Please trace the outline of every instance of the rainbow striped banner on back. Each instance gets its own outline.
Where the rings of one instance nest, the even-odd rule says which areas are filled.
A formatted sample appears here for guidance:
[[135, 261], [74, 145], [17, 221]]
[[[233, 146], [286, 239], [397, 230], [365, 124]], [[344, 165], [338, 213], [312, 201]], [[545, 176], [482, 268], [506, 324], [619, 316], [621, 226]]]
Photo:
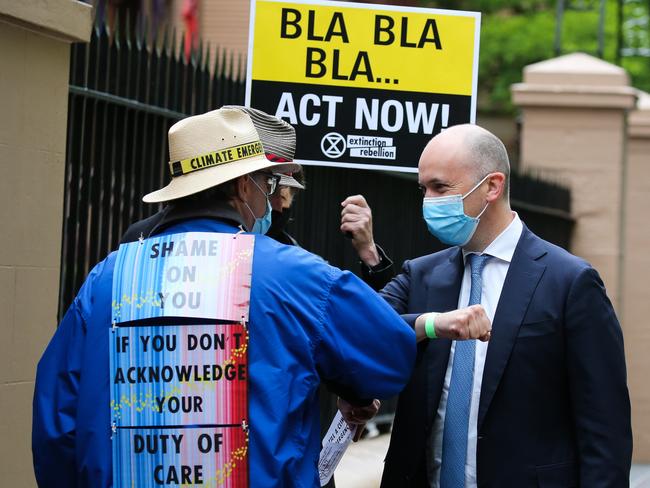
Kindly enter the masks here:
[[146, 488], [167, 485], [238, 488], [248, 486], [248, 324], [254, 236], [195, 232], [168, 235], [120, 245], [113, 277], [112, 325], [109, 332], [113, 469], [113, 486]]

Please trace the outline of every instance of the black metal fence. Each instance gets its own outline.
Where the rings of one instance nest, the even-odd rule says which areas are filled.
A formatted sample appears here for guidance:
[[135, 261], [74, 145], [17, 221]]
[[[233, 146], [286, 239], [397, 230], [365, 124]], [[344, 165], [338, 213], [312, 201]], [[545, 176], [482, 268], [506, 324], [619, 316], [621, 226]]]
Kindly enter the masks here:
[[[111, 32], [103, 25], [95, 27], [90, 44], [73, 44], [71, 58], [65, 200], [62, 247], [59, 316], [64, 313], [90, 269], [116, 247], [128, 224], [157, 212], [159, 206], [142, 204], [141, 196], [167, 183], [167, 133], [170, 126], [185, 116], [210, 110], [225, 104], [242, 104], [244, 99], [244, 61], [222, 51], [210, 53], [208, 46], [200, 46], [188, 60], [183, 56], [184, 46], [176, 48], [175, 33], [167, 31], [148, 43], [147, 25], [138, 20], [131, 32]], [[358, 271], [358, 263], [350, 244], [339, 232], [340, 202], [350, 194], [363, 193], [373, 209], [376, 239], [399, 266], [403, 260], [436, 251], [442, 247], [427, 231], [421, 216], [421, 197], [414, 175], [308, 166], [305, 170], [309, 190], [299, 195], [294, 210], [295, 222], [290, 229], [304, 247], [322, 256], [334, 265]], [[511, 184], [513, 205], [530, 228], [543, 237], [568, 249], [572, 225], [570, 214], [570, 193], [566, 188], [531, 177], [513, 174]]]
[[[418, 187], [416, 176], [391, 173], [323, 167], [307, 167], [305, 171], [307, 179], [307, 191], [300, 193], [292, 210], [294, 219], [289, 229], [302, 246], [340, 267], [359, 272], [358, 259], [350, 243], [339, 232], [341, 203], [348, 195], [363, 194], [372, 208], [375, 239], [393, 259], [398, 270], [404, 260], [438, 251], [445, 247], [429, 234], [422, 216], [422, 195]], [[570, 213], [570, 190], [558, 184], [542, 180], [535, 176], [512, 173], [511, 178], [511, 204], [529, 228], [543, 238], [565, 248], [569, 249], [573, 220]]]
[[95, 26], [90, 43], [72, 45], [71, 54], [66, 175], [59, 308], [59, 317], [64, 313], [90, 269], [116, 247], [120, 237], [129, 224], [155, 212], [158, 208], [141, 202], [142, 195], [166, 183], [167, 131], [172, 124], [186, 116], [207, 111], [228, 103], [242, 103], [244, 96], [244, 61], [222, 50], [211, 52], [209, 47], [200, 45], [189, 59], [184, 58], [184, 43], [177, 44], [175, 31], [166, 30], [158, 37], [150, 35], [146, 22], [140, 18], [135, 22], [122, 22], [123, 26], [135, 24], [135, 29], [111, 32], [105, 24]]

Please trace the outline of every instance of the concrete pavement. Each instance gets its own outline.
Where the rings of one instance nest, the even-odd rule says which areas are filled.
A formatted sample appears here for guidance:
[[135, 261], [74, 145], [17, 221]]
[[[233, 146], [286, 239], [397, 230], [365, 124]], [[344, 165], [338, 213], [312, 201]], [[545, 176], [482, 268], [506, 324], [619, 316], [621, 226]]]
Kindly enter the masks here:
[[371, 439], [363, 439], [356, 443], [352, 443], [348, 449], [336, 470], [334, 475], [337, 488], [375, 488], [379, 486], [383, 469], [383, 461], [388, 448], [390, 434], [384, 434]]

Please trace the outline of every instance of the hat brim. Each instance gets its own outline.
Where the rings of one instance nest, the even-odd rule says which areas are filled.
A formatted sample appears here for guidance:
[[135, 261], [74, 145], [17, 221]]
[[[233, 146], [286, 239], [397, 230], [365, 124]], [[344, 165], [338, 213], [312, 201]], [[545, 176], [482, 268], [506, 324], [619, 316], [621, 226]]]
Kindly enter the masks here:
[[241, 176], [269, 168], [273, 173], [292, 173], [301, 169], [301, 165], [294, 163], [273, 163], [263, 156], [252, 158], [233, 162], [205, 169], [173, 178], [169, 184], [163, 188], [145, 195], [142, 199], [144, 203], [157, 203], [170, 201], [192, 195], [227, 182]]
[[302, 184], [297, 181], [296, 179], [289, 175], [280, 173], [282, 174], [279, 174], [280, 178], [279, 185], [282, 186], [304, 190], [305, 188]]

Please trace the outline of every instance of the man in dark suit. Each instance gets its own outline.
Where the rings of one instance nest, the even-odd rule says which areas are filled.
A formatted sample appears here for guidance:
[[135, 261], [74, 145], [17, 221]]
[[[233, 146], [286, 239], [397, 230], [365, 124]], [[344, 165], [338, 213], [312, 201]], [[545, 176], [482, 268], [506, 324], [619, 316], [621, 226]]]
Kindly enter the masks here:
[[[505, 148], [497, 137], [476, 125], [453, 126], [431, 140], [420, 157], [418, 175], [423, 194], [423, 214], [430, 232], [453, 248], [405, 262], [401, 273], [382, 290], [381, 295], [412, 325], [435, 321], [431, 311], [446, 311], [481, 302], [493, 324], [490, 344], [473, 341], [460, 342], [432, 338], [420, 342], [414, 375], [400, 396], [381, 487], [495, 487], [628, 487], [632, 447], [629, 399], [621, 328], [598, 273], [586, 262], [545, 241], [528, 230], [508, 204], [509, 164]], [[352, 208], [343, 211], [342, 230], [353, 233], [355, 246], [366, 263], [375, 267], [380, 259], [373, 248], [369, 211], [357, 197]]]

